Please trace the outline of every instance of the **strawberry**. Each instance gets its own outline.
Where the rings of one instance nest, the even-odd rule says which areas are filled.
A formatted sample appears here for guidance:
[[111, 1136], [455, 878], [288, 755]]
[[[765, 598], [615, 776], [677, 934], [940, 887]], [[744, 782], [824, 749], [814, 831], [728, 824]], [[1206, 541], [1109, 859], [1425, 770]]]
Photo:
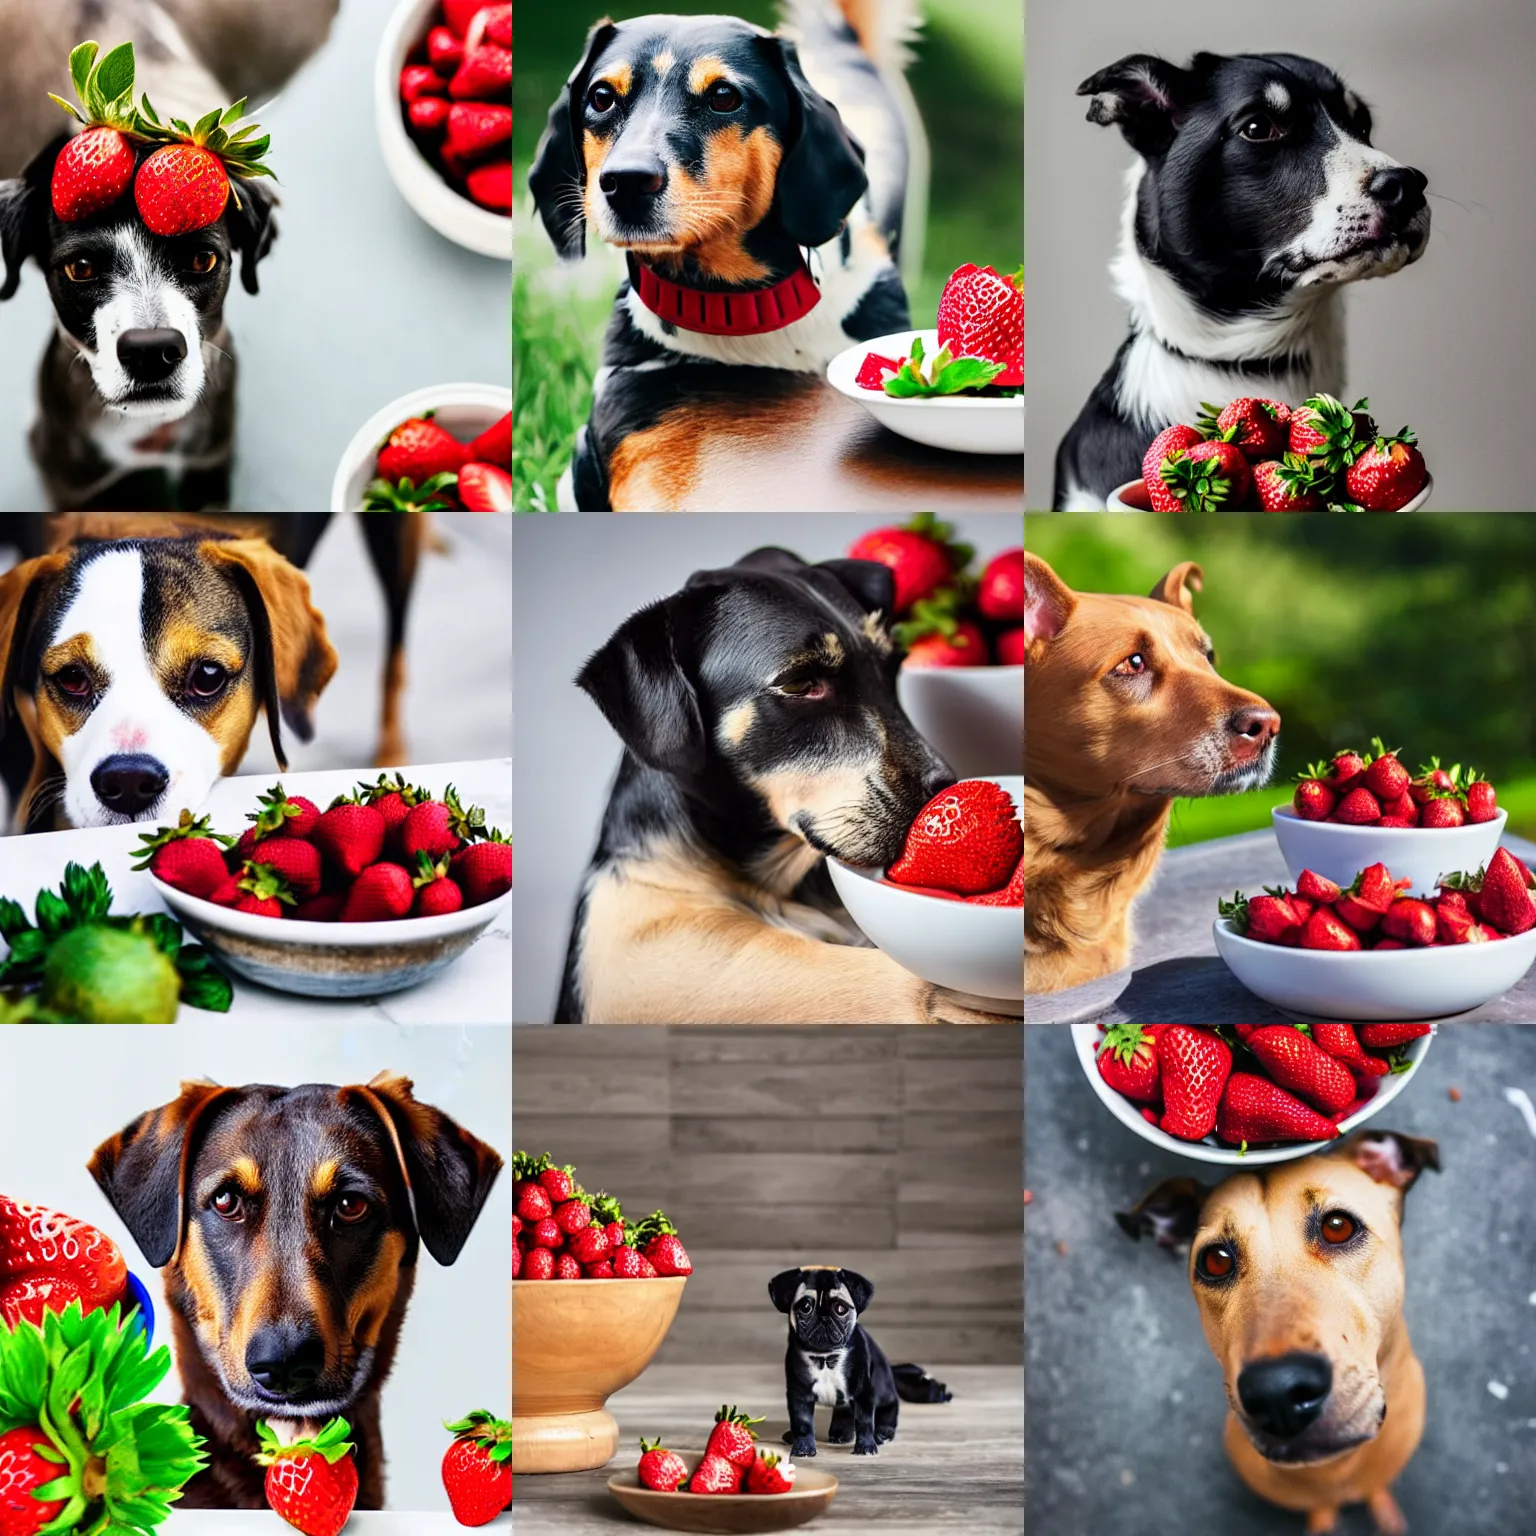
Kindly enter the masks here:
[[1408, 792], [1412, 776], [1399, 760], [1395, 750], [1385, 748], [1378, 737], [1372, 741], [1375, 753], [1363, 776], [1363, 785], [1383, 803], [1396, 800]]
[[905, 664], [916, 668], [980, 666], [987, 663], [986, 641], [979, 628], [968, 620], [958, 620], [949, 635], [938, 633], [921, 636], [906, 647]]
[[595, 1222], [601, 1223], [609, 1242], [610, 1249], [615, 1249], [624, 1244], [625, 1232], [620, 1203], [610, 1195], [600, 1193], [590, 1197]]
[[1231, 1049], [1212, 1030], [1173, 1024], [1159, 1034], [1156, 1047], [1160, 1065], [1165, 1110], [1159, 1124], [1164, 1131], [1183, 1140], [1199, 1141], [1209, 1134], [1215, 1123], [1218, 1103], [1232, 1066]]
[[444, 79], [449, 78], [458, 68], [464, 58], [464, 46], [462, 35], [456, 35], [450, 27], [440, 25], [429, 30], [426, 41], [427, 58], [435, 73]]
[[541, 1185], [531, 1182], [516, 1195], [516, 1215], [525, 1222], [532, 1224], [551, 1217], [553, 1213], [553, 1203], [549, 1194]]
[[297, 837], [280, 835], [261, 839], [255, 845], [249, 862], [270, 868], [289, 888], [296, 902], [305, 902], [319, 894], [321, 883], [321, 861], [319, 851], [309, 842]]
[[1023, 269], [1005, 278], [989, 266], [981, 268], [968, 263], [956, 269], [947, 280], [940, 299], [936, 321], [940, 346], [949, 350], [952, 356], [980, 358], [1003, 367], [992, 383], [1000, 387], [1019, 388], [1025, 383], [1024, 358], [1025, 300]]
[[1271, 1079], [1318, 1110], [1335, 1118], [1346, 1110], [1358, 1096], [1355, 1081], [1348, 1068], [1293, 1026], [1282, 1025], [1259, 1028], [1247, 1040], [1247, 1046], [1263, 1065]]
[[355, 797], [339, 797], [318, 819], [312, 833], [313, 842], [329, 865], [347, 880], [354, 880], [380, 857], [385, 833], [385, 817], [374, 806], [361, 804]]
[[642, 1455], [636, 1470], [640, 1484], [654, 1491], [675, 1492], [683, 1490], [688, 1483], [689, 1475], [686, 1464], [679, 1455], [662, 1447], [660, 1440], [648, 1441], [642, 1438], [641, 1443]]
[[54, 213], [61, 221], [77, 223], [115, 204], [131, 186], [136, 166], [135, 144], [143, 142], [134, 106], [135, 61], [132, 43], [121, 44], [98, 59], [98, 44], [88, 41], [70, 53], [70, 72], [81, 107], [50, 93], [51, 98], [86, 128], [61, 147], [52, 171], [51, 200]]
[[414, 890], [410, 874], [401, 865], [385, 862], [371, 864], [359, 874], [347, 892], [339, 917], [340, 922], [367, 922], [397, 920], [409, 916], [414, 900]]
[[297, 905], [292, 891], [280, 874], [269, 865], [247, 861], [241, 866], [237, 881], [241, 896], [232, 905], [232, 910], [270, 917], [282, 917], [284, 908]]
[[1373, 794], [1362, 786], [1353, 789], [1343, 796], [1333, 815], [1333, 820], [1349, 825], [1364, 825], [1379, 821], [1381, 817], [1381, 806]]
[[636, 1229], [636, 1241], [643, 1245], [642, 1252], [657, 1274], [664, 1277], [685, 1276], [692, 1274], [691, 1261], [677, 1234], [677, 1228], [659, 1209], [643, 1220]]
[[1257, 942], [1295, 947], [1299, 941], [1300, 919], [1289, 899], [1283, 892], [1268, 889], [1264, 895], [1247, 898], [1236, 892], [1231, 902], [1218, 901], [1218, 914], [1230, 922], [1235, 932]]
[[470, 462], [463, 465], [458, 476], [458, 496], [465, 510], [472, 512], [510, 512], [512, 508], [512, 484], [510, 476], [506, 471], [494, 465]]
[[899, 373], [903, 360], [889, 358], [872, 352], [867, 354], [855, 379], [856, 384], [863, 389], [876, 392], [883, 392], [885, 375]]
[[592, 1220], [591, 1208], [584, 1199], [577, 1196], [557, 1204], [552, 1217], [563, 1235], [573, 1236], [589, 1227]]
[[555, 1254], [554, 1270], [550, 1278], [557, 1280], [578, 1280], [583, 1278], [581, 1265], [570, 1253], [561, 1251]]
[[152, 233], [169, 238], [208, 228], [219, 220], [231, 198], [241, 207], [239, 193], [230, 178], [256, 179], [273, 175], [262, 161], [271, 141], [255, 123], [235, 129], [245, 110], [244, 99], [221, 112], [216, 108], [191, 126], [179, 118], [163, 124], [145, 96], [138, 118], [139, 132], [159, 146], [139, 166], [133, 188], [140, 217]]
[[991, 781], [966, 780], [940, 792], [921, 810], [909, 831], [901, 854], [885, 873], [895, 882], [934, 886], [968, 896], [998, 889], [1007, 882], [1024, 851], [1019, 815], [1006, 791]]
[[398, 772], [392, 780], [382, 773], [374, 785], [358, 784], [356, 798], [379, 813], [384, 820], [385, 830], [384, 850], [393, 857], [402, 853], [398, 840], [398, 830], [410, 808], [428, 797], [426, 792], [408, 784]]
[[508, 49], [512, 48], [512, 7], [509, 2], [490, 6], [479, 13], [484, 19], [484, 36], [486, 40]]
[[734, 1494], [740, 1491], [744, 1477], [744, 1469], [721, 1456], [706, 1454], [689, 1479], [687, 1491], [693, 1494]]
[[195, 818], [184, 808], [175, 828], [157, 828], [153, 834], [139, 834], [139, 841], [146, 846], [135, 851], [140, 860], [135, 869], [148, 868], [158, 879], [190, 895], [207, 898], [228, 879], [223, 846], [230, 842], [212, 833], [208, 818]]
[[370, 482], [364, 492], [362, 510], [407, 513], [460, 510], [457, 494], [458, 474], [445, 472], [431, 477], [418, 485], [408, 476], [394, 483], [381, 477]]
[[512, 130], [512, 107], [498, 104], [455, 102], [449, 110], [447, 118], [447, 134], [445, 145], [447, 152], [466, 160], [476, 158], [510, 141]]
[[1160, 1071], [1153, 1038], [1135, 1024], [1123, 1023], [1111, 1027], [1102, 1039], [1097, 1059], [1100, 1075], [1109, 1086], [1131, 1100], [1151, 1103], [1160, 1098]]
[[528, 1231], [533, 1246], [550, 1249], [557, 1252], [565, 1246], [565, 1235], [552, 1215], [532, 1224]]
[[[1237, 507], [1247, 500], [1252, 487], [1252, 472], [1242, 450], [1233, 442], [1221, 439], [1205, 440], [1187, 450], [1186, 460], [1197, 466], [1208, 462], [1218, 466], [1218, 473], [1226, 483], [1226, 491], [1221, 500], [1227, 507]], [[1188, 507], [1187, 510], [1205, 510], [1197, 507]]]
[[[84, 1312], [110, 1307], [123, 1299], [127, 1286], [127, 1268], [120, 1250], [104, 1233], [77, 1218], [0, 1195], [0, 1321], [14, 1329], [21, 1319], [41, 1326], [44, 1311], [60, 1311], [76, 1300]], [[0, 1492], [0, 1510], [5, 1509]]]
[[460, 1420], [443, 1425], [455, 1437], [443, 1457], [440, 1475], [456, 1519], [462, 1526], [486, 1525], [511, 1504], [513, 1487], [511, 1462], [513, 1430], [510, 1422], [501, 1420], [484, 1410], [475, 1410]]
[[[1024, 860], [1022, 856], [1006, 886], [996, 891], [959, 898], [969, 904], [990, 906], [1023, 907], [1025, 899], [1024, 880]], [[943, 899], [956, 899], [953, 893], [946, 891], [931, 892]], [[916, 886], [908, 889], [923, 889]]]
[[1292, 453], [1317, 460], [1322, 468], [1334, 474], [1347, 467], [1360, 452], [1360, 444], [1375, 435], [1375, 428], [1365, 410], [1368, 402], [1362, 398], [1352, 410], [1330, 395], [1318, 393], [1292, 412], [1289, 423], [1288, 446]]
[[429, 65], [415, 64], [408, 65], [402, 70], [399, 83], [399, 94], [402, 101], [410, 105], [427, 96], [442, 96], [446, 89], [443, 78]]
[[1323, 481], [1316, 467], [1299, 455], [1287, 453], [1280, 460], [1265, 460], [1252, 466], [1253, 485], [1260, 510], [1265, 512], [1294, 513], [1322, 510], [1324, 505], [1322, 493]]
[[494, 160], [470, 171], [466, 178], [466, 189], [474, 202], [490, 211], [510, 216], [512, 203], [512, 178], [510, 161]]
[[1305, 898], [1314, 903], [1330, 905], [1336, 902], [1341, 893], [1341, 888], [1334, 882], [1310, 870], [1304, 869], [1297, 882], [1296, 894]]
[[1330, 951], [1354, 951], [1363, 948], [1356, 932], [1342, 921], [1330, 907], [1320, 906], [1311, 915], [1303, 926], [1299, 941], [1300, 948]]
[[[1174, 450], [1163, 460], [1156, 489], [1152, 480], [1147, 483], [1154, 512], [1214, 512], [1238, 503], [1240, 490], [1245, 493], [1251, 474], [1240, 452], [1228, 444], [1209, 444], [1202, 440], [1186, 450]], [[1232, 459], [1241, 462], [1241, 480], [1233, 470]], [[1231, 450], [1231, 459], [1212, 451], [1218, 448]]]
[[1362, 782], [1367, 762], [1358, 752], [1345, 751], [1335, 755], [1329, 763], [1326, 776], [1329, 784], [1339, 796], [1345, 796]]
[[1437, 902], [1434, 907], [1436, 921], [1435, 942], [1442, 944], [1455, 944], [1484, 942], [1487, 936], [1482, 926], [1463, 905], [1449, 906]]
[[746, 1486], [749, 1493], [764, 1495], [782, 1494], [790, 1491], [795, 1481], [796, 1469], [788, 1459], [771, 1452], [759, 1451], [753, 1463], [747, 1470]]
[[1386, 1063], [1364, 1051], [1352, 1026], [1340, 1023], [1318, 1023], [1311, 1026], [1313, 1039], [1320, 1048], [1341, 1062], [1359, 1077], [1378, 1077], [1387, 1075], [1389, 1069]]
[[441, 799], [427, 799], [410, 808], [401, 824], [399, 836], [401, 849], [407, 859], [413, 861], [422, 853], [435, 860], [451, 854], [476, 837], [484, 828], [484, 813], [478, 806], [465, 810], [459, 800], [454, 786], [449, 785]]
[[256, 1462], [266, 1468], [265, 1495], [269, 1508], [306, 1536], [337, 1536], [350, 1517], [358, 1493], [358, 1476], [351, 1443], [346, 1440], [350, 1427], [345, 1419], [333, 1418], [316, 1436], [284, 1445], [265, 1420], [257, 1420], [256, 1429], [262, 1447]]
[[1142, 462], [1142, 473], [1154, 511], [1168, 513], [1183, 510], [1162, 477], [1162, 470], [1167, 461], [1176, 454], [1181, 454], [1204, 440], [1201, 433], [1192, 427], [1182, 424], [1176, 424], [1165, 429], [1154, 438], [1144, 454]]
[[555, 1259], [554, 1253], [547, 1248], [535, 1247], [527, 1253], [522, 1263], [521, 1278], [525, 1280], [550, 1280], [554, 1279]]
[[589, 1271], [591, 1267], [603, 1262], [609, 1261], [611, 1246], [604, 1226], [594, 1223], [580, 1230], [572, 1236], [568, 1245], [568, 1251]]
[[1241, 397], [1232, 401], [1218, 412], [1215, 406], [1203, 403], [1198, 425], [1210, 438], [1230, 434], [1228, 438], [1249, 461], [1273, 460], [1279, 458], [1286, 444], [1286, 428], [1279, 419], [1279, 411], [1286, 409], [1264, 399]]
[[922, 513], [906, 525], [881, 528], [862, 536], [847, 550], [850, 558], [880, 562], [891, 569], [894, 579], [894, 613], [906, 614], [921, 600], [932, 595], [975, 557], [973, 547], [954, 541], [954, 526], [937, 519], [932, 513]]
[[[23, 1424], [0, 1434], [0, 1536], [33, 1536], [54, 1521], [65, 1510], [66, 1498], [38, 1498], [37, 1490], [55, 1483], [68, 1469], [64, 1456], [51, 1446], [41, 1427]], [[49, 1458], [39, 1454], [38, 1446], [47, 1447]]]
[[345, 897], [341, 892], [320, 894], [298, 903], [283, 914], [290, 919], [309, 921], [333, 922], [338, 920]]
[[484, 431], [468, 447], [468, 461], [493, 465], [505, 470], [511, 470], [513, 422], [512, 415], [509, 411]]
[[1221, 1140], [1234, 1145], [1252, 1142], [1330, 1141], [1339, 1135], [1338, 1126], [1272, 1081], [1252, 1073], [1234, 1072], [1226, 1082], [1216, 1119], [1216, 1131]]
[[1005, 631], [997, 637], [995, 651], [995, 663], [1000, 666], [1020, 666], [1024, 665], [1025, 640], [1024, 629], [1020, 628]]
[[1463, 826], [1466, 821], [1466, 813], [1461, 801], [1453, 797], [1430, 799], [1420, 809], [1418, 825], [1425, 828], [1451, 828]]
[[443, 0], [444, 20], [453, 33], [461, 38], [465, 37], [477, 15], [488, 6], [488, 0]]
[[612, 1262], [616, 1279], [642, 1279], [657, 1278], [656, 1272], [650, 1261], [634, 1247], [627, 1242], [614, 1247], [612, 1255]]
[[1417, 825], [1419, 821], [1419, 806], [1410, 793], [1405, 791], [1395, 799], [1382, 801], [1383, 821], [1401, 822], [1410, 825]]
[[392, 483], [409, 477], [418, 487], [439, 474], [458, 472], [466, 461], [467, 449], [433, 420], [430, 412], [423, 416], [409, 419], [395, 427], [379, 450], [377, 461], [378, 474]]
[[1302, 820], [1317, 821], [1325, 820], [1331, 815], [1337, 804], [1337, 795], [1323, 780], [1321, 765], [1317, 765], [1301, 778], [1293, 797], [1293, 808]]
[[231, 874], [205, 898], [212, 903], [221, 906], [233, 907], [246, 893], [242, 890], [236, 874]]
[[728, 1408], [723, 1405], [715, 1415], [714, 1425], [706, 1445], [705, 1456], [718, 1456], [742, 1469], [750, 1467], [757, 1457], [756, 1435], [751, 1426], [757, 1423], [764, 1422], [764, 1418], [752, 1418], [734, 1406]]
[[445, 857], [436, 862], [425, 852], [417, 854], [417, 873], [411, 880], [416, 892], [411, 915], [421, 917], [443, 915], [460, 910], [465, 905], [461, 888], [449, 877], [450, 861]]
[[976, 592], [976, 606], [983, 617], [998, 622], [1022, 625], [1024, 610], [1024, 568], [1022, 547], [1004, 551], [993, 558], [983, 569]]
[[1396, 898], [1396, 890], [1390, 874], [1384, 865], [1378, 863], [1361, 872], [1351, 886], [1341, 893], [1333, 905], [1338, 916], [1357, 932], [1369, 932], [1375, 929]]
[[1426, 1024], [1361, 1024], [1354, 1027], [1362, 1044], [1368, 1048], [1378, 1050], [1394, 1048], [1431, 1033], [1433, 1026]]
[[1496, 850], [1483, 873], [1478, 910], [1479, 920], [1505, 935], [1518, 935], [1536, 926], [1536, 904], [1532, 901], [1528, 871], [1503, 847]]
[[252, 821], [259, 836], [265, 836], [278, 833], [294, 838], [309, 839], [321, 814], [316, 804], [304, 796], [288, 796], [279, 781], [265, 793], [258, 796], [259, 812], [247, 814], [247, 819]]
[[475, 99], [510, 100], [513, 70], [513, 57], [510, 49], [486, 42], [473, 49], [466, 49], [464, 59], [448, 84], [449, 95], [456, 100]]
[[423, 96], [407, 105], [407, 117], [412, 127], [422, 134], [435, 136], [443, 132], [447, 125], [450, 113], [450, 104], [443, 97]]
[[1410, 784], [1410, 793], [1421, 806], [1434, 798], [1457, 793], [1457, 782], [1450, 773], [1442, 769], [1436, 756], [1428, 765], [1421, 765], [1418, 776]]
[[1425, 487], [1427, 469], [1413, 433], [1405, 427], [1395, 438], [1377, 436], [1345, 470], [1344, 485], [1349, 497], [1365, 511], [1396, 511], [1407, 505]]
[[1425, 947], [1435, 942], [1437, 931], [1437, 916], [1434, 908], [1421, 900], [1402, 898], [1394, 902], [1381, 921], [1382, 934], [1414, 947]]
[[1483, 823], [1496, 819], [1499, 812], [1495, 788], [1488, 780], [1469, 776], [1465, 788], [1467, 821], [1474, 823]]
[[538, 1158], [530, 1160], [527, 1166], [533, 1182], [545, 1191], [553, 1205], [559, 1205], [576, 1197], [579, 1190], [573, 1165], [555, 1166], [549, 1154], [545, 1153]]
[[605, 1259], [595, 1263], [583, 1265], [582, 1269], [583, 1279], [616, 1279], [614, 1268], [611, 1261]]

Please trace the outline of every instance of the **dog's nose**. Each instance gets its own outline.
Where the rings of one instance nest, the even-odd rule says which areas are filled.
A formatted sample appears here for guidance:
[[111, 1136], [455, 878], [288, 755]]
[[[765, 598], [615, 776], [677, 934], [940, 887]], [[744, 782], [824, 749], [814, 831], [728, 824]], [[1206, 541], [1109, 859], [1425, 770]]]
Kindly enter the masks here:
[[667, 183], [666, 167], [653, 155], [641, 154], [621, 161], [611, 156], [599, 176], [599, 186], [613, 211], [626, 221], [641, 222], [650, 215], [655, 199], [665, 190]]
[[1395, 223], [1404, 223], [1424, 206], [1427, 177], [1416, 169], [1409, 167], [1391, 167], [1377, 171], [1369, 183], [1369, 193], [1392, 217]]
[[922, 792], [925, 802], [957, 782], [956, 777], [946, 766], [935, 766], [923, 774]]
[[299, 1397], [312, 1388], [321, 1375], [325, 1362], [325, 1345], [318, 1335], [289, 1323], [277, 1323], [260, 1328], [253, 1333], [247, 1346], [245, 1357], [246, 1367], [251, 1377], [262, 1390], [279, 1397]]
[[110, 812], [136, 818], [158, 802], [167, 787], [169, 776], [164, 766], [155, 758], [142, 754], [121, 754], [103, 758], [91, 775], [90, 782], [99, 801]]
[[1237, 1385], [1238, 1395], [1246, 1414], [1260, 1429], [1280, 1439], [1293, 1439], [1320, 1416], [1333, 1384], [1331, 1365], [1326, 1357], [1312, 1353], [1294, 1352], [1249, 1364], [1240, 1374]]
[[161, 383], [168, 379], [187, 356], [187, 340], [180, 330], [168, 328], [128, 330], [122, 333], [117, 344], [118, 358], [130, 379], [139, 384]]
[[1228, 728], [1233, 735], [1247, 740], [1258, 746], [1264, 746], [1277, 735], [1280, 727], [1280, 718], [1277, 712], [1265, 704], [1240, 708], [1229, 717]]

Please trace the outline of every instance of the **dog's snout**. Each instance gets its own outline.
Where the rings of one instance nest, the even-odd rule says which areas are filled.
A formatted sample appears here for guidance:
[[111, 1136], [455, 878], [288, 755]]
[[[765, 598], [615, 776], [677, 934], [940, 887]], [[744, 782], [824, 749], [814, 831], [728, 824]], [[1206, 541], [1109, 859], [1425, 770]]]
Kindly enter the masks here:
[[168, 770], [157, 759], [143, 754], [120, 754], [104, 758], [90, 775], [91, 786], [99, 801], [109, 812], [135, 818], [152, 808], [161, 798], [169, 782]]
[[187, 357], [187, 340], [180, 330], [171, 328], [127, 330], [118, 339], [117, 350], [118, 358], [130, 379], [139, 384], [164, 383]]
[[1293, 1439], [1320, 1417], [1332, 1387], [1332, 1368], [1328, 1358], [1314, 1353], [1292, 1352], [1274, 1358], [1253, 1362], [1243, 1369], [1237, 1381], [1238, 1396], [1245, 1412], [1259, 1429], [1282, 1440]]
[[657, 156], [649, 152], [636, 152], [622, 158], [611, 156], [599, 176], [599, 186], [614, 212], [628, 221], [641, 222], [648, 216], [656, 200], [667, 187], [666, 167]]
[[282, 1322], [260, 1328], [252, 1334], [245, 1353], [246, 1368], [254, 1382], [264, 1391], [276, 1397], [298, 1398], [313, 1388], [325, 1367], [325, 1345], [319, 1335], [290, 1323]]
[[1280, 718], [1277, 712], [1266, 705], [1244, 706], [1233, 712], [1228, 721], [1228, 728], [1232, 735], [1246, 740], [1259, 747], [1265, 746], [1277, 736], [1280, 728]]
[[924, 773], [922, 791], [925, 802], [957, 782], [956, 777], [945, 765], [936, 764]]
[[1397, 166], [1380, 169], [1372, 176], [1368, 189], [1371, 197], [1385, 209], [1395, 222], [1405, 222], [1424, 206], [1427, 177], [1415, 168]]

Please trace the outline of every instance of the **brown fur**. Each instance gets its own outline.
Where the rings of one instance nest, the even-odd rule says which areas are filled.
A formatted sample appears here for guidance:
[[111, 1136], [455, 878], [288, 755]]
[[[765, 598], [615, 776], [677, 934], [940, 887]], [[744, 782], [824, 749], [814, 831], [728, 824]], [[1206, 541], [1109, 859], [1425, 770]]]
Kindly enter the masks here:
[[[1208, 640], [1194, 616], [1190, 590], [1201, 588], [1201, 568], [1187, 561], [1170, 571], [1147, 598], [1075, 593], [1041, 559], [1026, 552], [1026, 718], [1025, 745], [1026, 991], [1053, 992], [1109, 974], [1130, 961], [1132, 902], [1155, 870], [1175, 797], [1220, 792], [1223, 775], [1254, 768], [1279, 730], [1279, 717], [1261, 697], [1226, 682], [1214, 669]], [[1141, 675], [1121, 675], [1134, 654], [1146, 659]]]

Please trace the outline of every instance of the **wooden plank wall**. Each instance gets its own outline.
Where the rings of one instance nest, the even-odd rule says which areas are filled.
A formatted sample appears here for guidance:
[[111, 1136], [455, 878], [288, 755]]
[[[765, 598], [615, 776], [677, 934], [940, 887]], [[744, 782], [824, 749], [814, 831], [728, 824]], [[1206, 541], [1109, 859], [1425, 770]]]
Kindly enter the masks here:
[[787, 1327], [766, 1296], [767, 1279], [795, 1263], [832, 1263], [859, 1271], [876, 1285], [867, 1324], [892, 1359], [923, 1364], [1022, 1364], [1022, 1042], [1020, 1029], [733, 1029], [515, 1027], [514, 1032], [514, 1145], [573, 1165], [586, 1188], [614, 1192], [632, 1218], [662, 1207], [675, 1220], [695, 1266], [680, 1313], [657, 1359], [672, 1364], [759, 1360], [782, 1352]]

